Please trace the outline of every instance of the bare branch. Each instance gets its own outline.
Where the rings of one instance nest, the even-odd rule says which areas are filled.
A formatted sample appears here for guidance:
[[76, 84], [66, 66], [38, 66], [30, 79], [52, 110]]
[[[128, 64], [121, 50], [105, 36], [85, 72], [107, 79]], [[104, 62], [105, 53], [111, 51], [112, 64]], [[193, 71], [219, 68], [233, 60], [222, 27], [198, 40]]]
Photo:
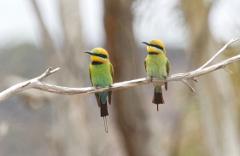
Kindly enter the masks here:
[[239, 42], [240, 40], [240, 38], [234, 38], [236, 39], [232, 39], [228, 42], [214, 55], [204, 64], [200, 67], [197, 69], [200, 70], [209, 65], [216, 57], [222, 53], [231, 45], [236, 42]]
[[184, 83], [182, 84], [185, 84], [191, 91], [195, 93], [196, 91], [195, 90], [191, 85], [186, 79], [184, 79], [180, 80]]
[[41, 80], [42, 80], [52, 74], [58, 71], [59, 70], [61, 69], [59, 67], [54, 69], [51, 68], [53, 67], [49, 67], [45, 72], [38, 77], [36, 79], [40, 81]]
[[[61, 86], [54, 85], [42, 82], [42, 80], [52, 74], [53, 74], [59, 70], [61, 69], [59, 68], [54, 68], [56, 69], [48, 68], [44, 73], [37, 77], [27, 81], [19, 83], [1, 92], [0, 93], [0, 102], [6, 99], [15, 94], [31, 88], [58, 94], [72, 95], [77, 94], [87, 94], [105, 91], [122, 89], [127, 88], [129, 88], [154, 82], [161, 83], [165, 81], [163, 80], [153, 79], [152, 81], [148, 78], [142, 78], [126, 81], [115, 83], [113, 84], [109, 87], [101, 88], [89, 87], [77, 88], [73, 88]], [[193, 87], [186, 81], [189, 80], [195, 80], [195, 78], [223, 68], [228, 65], [235, 62], [240, 60], [240, 55], [237, 55], [222, 61], [216, 64], [206, 67], [217, 55], [215, 54], [213, 57], [202, 66], [201, 67], [189, 72], [184, 73], [180, 73], [174, 74], [168, 77], [166, 81], [180, 81], [187, 85], [193, 92], [195, 92]], [[231, 40], [231, 42], [229, 42], [222, 48], [218, 51], [218, 56], [223, 51], [231, 44], [237, 41], [239, 41], [239, 39], [235, 39], [237, 40]]]
[[1, 102], [13, 95], [14, 95], [27, 89], [32, 88], [34, 88], [32, 87], [43, 79], [56, 72], [61, 68], [54, 68], [56, 69], [48, 68], [44, 73], [37, 77], [30, 80], [25, 81], [17, 84], [1, 92], [0, 93], [0, 102]]

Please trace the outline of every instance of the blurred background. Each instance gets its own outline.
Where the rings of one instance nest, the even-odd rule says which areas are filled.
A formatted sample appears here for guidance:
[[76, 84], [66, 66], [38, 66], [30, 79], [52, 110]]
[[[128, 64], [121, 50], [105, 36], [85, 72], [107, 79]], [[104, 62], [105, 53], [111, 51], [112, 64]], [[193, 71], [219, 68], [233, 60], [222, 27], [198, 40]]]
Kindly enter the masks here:
[[[37, 76], [50, 66], [55, 67], [61, 67], [61, 71], [49, 77], [46, 81], [55, 84], [72, 87], [85, 87], [90, 86], [88, 71], [89, 57], [81, 52], [97, 47], [104, 47], [109, 51], [115, 70], [115, 82], [139, 78], [145, 76], [143, 61], [146, 55], [145, 48], [140, 42], [155, 39], [161, 39], [165, 42], [171, 64], [171, 74], [192, 70], [202, 64], [230, 39], [240, 35], [240, 20], [239, 16], [240, 0], [106, 0], [0, 0], [0, 91], [14, 84]], [[239, 64], [235, 63], [226, 68], [200, 77], [198, 83], [193, 84], [197, 93], [193, 93], [180, 82], [170, 82], [168, 91], [164, 93], [166, 105], [160, 105], [160, 111], [156, 112], [156, 106], [151, 103], [153, 92], [153, 85], [146, 85], [113, 92], [113, 103], [110, 107], [109, 126], [109, 133], [105, 133], [102, 119], [101, 119], [94, 95], [84, 95], [64, 96], [33, 90], [26, 91], [3, 102], [0, 106], [0, 156], [103, 156], [204, 156], [240, 156], [240, 135], [240, 98], [240, 69]], [[235, 44], [217, 59], [221, 60], [240, 53], [239, 49]]]

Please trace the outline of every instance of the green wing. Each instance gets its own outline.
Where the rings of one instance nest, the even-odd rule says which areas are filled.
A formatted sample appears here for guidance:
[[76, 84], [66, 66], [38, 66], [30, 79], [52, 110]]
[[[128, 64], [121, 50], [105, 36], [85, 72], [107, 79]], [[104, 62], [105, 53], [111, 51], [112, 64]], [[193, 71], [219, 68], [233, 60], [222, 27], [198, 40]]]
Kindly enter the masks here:
[[[99, 98], [99, 94], [97, 93], [95, 93], [96, 98], [98, 106], [100, 107], [101, 105]], [[89, 67], [89, 74], [92, 86], [93, 86], [92, 78], [91, 73], [91, 67]]]
[[[166, 66], [167, 77], [168, 76], [169, 76], [170, 69], [170, 65], [169, 61], [167, 61]], [[165, 82], [165, 90], [169, 89], [168, 88], [168, 84], [169, 83]]]
[[146, 60], [145, 58], [144, 62], [145, 72], [146, 70]]
[[114, 69], [112, 64], [110, 62], [110, 70], [112, 78], [113, 78], [114, 74]]
[[[110, 62], [110, 72], [113, 80], [114, 73], [114, 69], [112, 64]], [[108, 101], [110, 105], [111, 103], [111, 101], [112, 91], [109, 91], [108, 94]]]
[[167, 61], [166, 67], [167, 73], [167, 77], [169, 75], [170, 71], [170, 63], [171, 62]]
[[89, 75], [92, 86], [93, 86], [92, 78], [91, 73], [91, 69], [90, 68], [92, 67], [89, 67]]

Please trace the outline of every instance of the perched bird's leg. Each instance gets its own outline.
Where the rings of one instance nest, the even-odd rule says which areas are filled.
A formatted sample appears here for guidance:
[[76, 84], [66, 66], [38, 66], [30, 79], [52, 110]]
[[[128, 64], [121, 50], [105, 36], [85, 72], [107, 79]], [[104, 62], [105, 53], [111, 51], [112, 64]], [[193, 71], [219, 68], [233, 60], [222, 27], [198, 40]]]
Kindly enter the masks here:
[[150, 81], [153, 82], [153, 76], [150, 76]]
[[98, 86], [95, 86], [96, 89], [100, 89], [102, 87]]
[[147, 79], [151, 81], [149, 82], [153, 82], [153, 77], [151, 76], [147, 76]]
[[164, 81], [165, 90], [169, 89], [168, 88], [168, 84], [166, 80], [167, 78], [167, 76], [164, 76], [164, 79], [165, 83]]

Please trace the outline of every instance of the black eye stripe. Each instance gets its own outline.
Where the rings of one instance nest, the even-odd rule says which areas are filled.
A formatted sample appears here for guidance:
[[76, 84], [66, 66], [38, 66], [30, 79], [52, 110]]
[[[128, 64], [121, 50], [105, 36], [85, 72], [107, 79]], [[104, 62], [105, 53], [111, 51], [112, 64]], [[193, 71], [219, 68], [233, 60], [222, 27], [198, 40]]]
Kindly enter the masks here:
[[148, 45], [159, 49], [164, 50], [164, 48], [158, 45], [150, 44]]
[[98, 54], [94, 53], [93, 55], [103, 58], [108, 58], [108, 56], [104, 54]]
[[160, 53], [156, 52], [150, 52], [147, 54], [152, 55], [158, 55]]
[[94, 61], [93, 60], [92, 65], [100, 65], [104, 63], [102, 62]]

